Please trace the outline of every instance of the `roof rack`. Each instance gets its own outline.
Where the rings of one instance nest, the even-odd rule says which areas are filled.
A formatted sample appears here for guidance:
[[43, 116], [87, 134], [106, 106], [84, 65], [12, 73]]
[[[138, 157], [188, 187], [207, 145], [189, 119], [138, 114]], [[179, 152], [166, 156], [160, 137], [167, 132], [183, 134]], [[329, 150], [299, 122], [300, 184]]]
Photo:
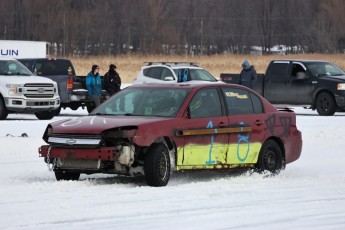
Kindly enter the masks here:
[[180, 62], [176, 61], [178, 62], [170, 61], [161, 61], [157, 62], [144, 62], [145, 64], [150, 65], [158, 64], [169, 65], [184, 65], [188, 64], [187, 65], [195, 66], [199, 67], [198, 66], [196, 63], [192, 62]]

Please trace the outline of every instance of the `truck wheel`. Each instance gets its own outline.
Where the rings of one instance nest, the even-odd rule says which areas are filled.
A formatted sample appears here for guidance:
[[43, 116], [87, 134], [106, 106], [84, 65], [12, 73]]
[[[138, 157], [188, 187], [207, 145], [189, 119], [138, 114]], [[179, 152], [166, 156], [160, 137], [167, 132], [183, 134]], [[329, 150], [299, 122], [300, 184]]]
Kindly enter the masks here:
[[149, 186], [156, 186], [154, 187], [166, 186], [169, 180], [170, 174], [170, 159], [168, 150], [166, 146], [162, 144], [158, 143], [154, 143], [150, 148], [145, 158], [144, 165], [144, 169], [145, 177], [146, 181]]
[[91, 112], [96, 108], [93, 106], [87, 106], [87, 110], [89, 114]]
[[1, 95], [0, 96], [0, 120], [5, 120], [7, 118], [8, 114], [8, 112], [6, 108], [5, 103]]
[[319, 94], [316, 99], [316, 108], [319, 115], [324, 116], [331, 116], [335, 113], [337, 108], [335, 100], [333, 96], [326, 92], [323, 92]]
[[80, 176], [80, 173], [70, 172], [58, 169], [54, 171], [56, 179], [56, 180], [60, 181], [61, 180], [79, 180]]
[[54, 111], [48, 111], [36, 112], [35, 115], [39, 120], [50, 120], [55, 116], [56, 110], [52, 110]]
[[58, 109], [55, 110], [55, 115], [53, 116], [58, 116], [60, 114], [61, 110], [61, 106], [59, 106]]
[[282, 155], [282, 151], [276, 141], [272, 140], [267, 140], [263, 145], [260, 151], [259, 156], [258, 163], [257, 161], [256, 167], [259, 172], [268, 171], [272, 172], [273, 173], [277, 173], [282, 169], [283, 163]]

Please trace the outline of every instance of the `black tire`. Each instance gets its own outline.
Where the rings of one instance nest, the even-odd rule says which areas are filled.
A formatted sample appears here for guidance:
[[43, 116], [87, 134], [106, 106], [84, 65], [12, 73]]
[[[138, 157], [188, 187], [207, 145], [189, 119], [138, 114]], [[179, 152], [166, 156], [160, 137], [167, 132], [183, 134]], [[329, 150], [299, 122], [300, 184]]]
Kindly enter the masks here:
[[93, 106], [87, 106], [87, 110], [89, 114], [91, 112], [96, 108]]
[[6, 108], [5, 103], [1, 95], [0, 96], [0, 120], [5, 120], [7, 118], [8, 114], [8, 112]]
[[319, 94], [316, 99], [316, 108], [319, 115], [324, 116], [332, 116], [336, 112], [337, 106], [334, 98], [335, 97], [330, 94], [326, 92], [323, 92]]
[[80, 176], [80, 173], [64, 171], [64, 170], [57, 169], [54, 171], [56, 180], [60, 181], [61, 180], [79, 180]]
[[144, 166], [145, 178], [148, 185], [157, 187], [166, 186], [169, 180], [170, 176], [170, 161], [169, 152], [167, 148], [164, 144], [158, 144], [156, 143], [151, 146], [145, 158]]
[[36, 112], [35, 115], [39, 120], [50, 120], [55, 116], [56, 112], [56, 110], [51, 110], [53, 111], [48, 111]]
[[279, 173], [283, 166], [283, 162], [282, 151], [276, 141], [272, 140], [267, 140], [263, 145], [261, 149], [259, 154], [259, 158], [256, 167], [259, 172], [261, 172], [268, 171], [272, 173]]
[[61, 106], [60, 105], [56, 111], [55, 109], [55, 116], [58, 116], [60, 114], [61, 110]]

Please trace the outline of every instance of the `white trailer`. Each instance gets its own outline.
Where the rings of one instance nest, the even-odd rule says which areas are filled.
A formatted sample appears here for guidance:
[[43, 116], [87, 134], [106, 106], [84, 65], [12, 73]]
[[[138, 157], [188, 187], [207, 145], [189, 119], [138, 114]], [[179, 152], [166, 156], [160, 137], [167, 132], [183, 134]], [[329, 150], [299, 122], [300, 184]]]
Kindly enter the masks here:
[[0, 57], [9, 58], [45, 58], [49, 55], [48, 52], [48, 43], [43, 41], [30, 41], [8, 40], [0, 40]]

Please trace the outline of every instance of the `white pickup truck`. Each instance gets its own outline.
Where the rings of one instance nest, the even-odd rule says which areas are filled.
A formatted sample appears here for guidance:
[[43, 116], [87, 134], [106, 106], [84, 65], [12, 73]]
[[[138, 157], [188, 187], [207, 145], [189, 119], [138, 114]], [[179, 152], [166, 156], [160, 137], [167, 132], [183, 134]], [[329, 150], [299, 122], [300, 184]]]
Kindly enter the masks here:
[[58, 88], [57, 83], [47, 78], [35, 76], [22, 64], [18, 61], [13, 59], [0, 59], [0, 120], [6, 119], [9, 113], [34, 113], [39, 120], [48, 120], [53, 118], [60, 105], [60, 98], [58, 92]]

